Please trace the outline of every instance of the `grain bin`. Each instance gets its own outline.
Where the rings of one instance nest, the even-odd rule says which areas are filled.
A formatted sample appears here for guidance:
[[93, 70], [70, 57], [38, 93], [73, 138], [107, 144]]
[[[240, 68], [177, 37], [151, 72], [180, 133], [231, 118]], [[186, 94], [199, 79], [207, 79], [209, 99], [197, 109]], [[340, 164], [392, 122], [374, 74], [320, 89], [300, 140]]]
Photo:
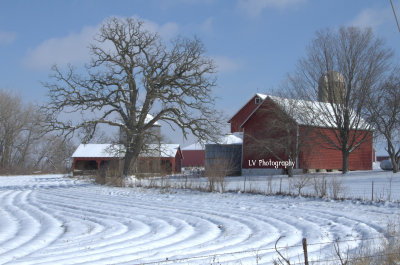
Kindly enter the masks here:
[[318, 99], [320, 102], [339, 103], [343, 102], [343, 99], [345, 95], [345, 87], [346, 83], [345, 78], [342, 74], [336, 71], [329, 71], [321, 76], [318, 82]]
[[242, 146], [242, 140], [241, 135], [235, 134], [228, 134], [220, 139], [217, 143], [205, 144], [205, 168], [206, 172], [217, 171], [227, 175], [241, 175]]

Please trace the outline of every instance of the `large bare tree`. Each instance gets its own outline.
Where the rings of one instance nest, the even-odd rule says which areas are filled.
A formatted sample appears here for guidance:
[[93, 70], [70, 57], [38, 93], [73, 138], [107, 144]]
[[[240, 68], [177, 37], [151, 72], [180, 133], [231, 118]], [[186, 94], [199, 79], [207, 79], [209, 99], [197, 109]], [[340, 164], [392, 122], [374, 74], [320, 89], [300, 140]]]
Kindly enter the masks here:
[[399, 172], [400, 152], [400, 74], [400, 69], [396, 68], [393, 72], [382, 84], [379, 89], [372, 91], [368, 99], [367, 115], [369, 122], [373, 125], [376, 132], [386, 140], [387, 147], [386, 148], [392, 163], [394, 173]]
[[310, 101], [309, 114], [313, 116], [311, 126], [326, 128], [330, 130], [333, 137], [321, 131], [320, 136], [326, 147], [330, 149], [340, 150], [342, 154], [342, 165], [343, 173], [347, 172], [349, 168], [348, 159], [350, 154], [371, 136], [372, 127], [364, 121], [362, 114], [368, 102], [368, 94], [377, 89], [380, 82], [387, 74], [393, 53], [391, 49], [386, 47], [382, 39], [375, 37], [371, 29], [362, 29], [354, 27], [343, 27], [334, 31], [329, 29], [318, 31], [316, 36], [308, 47], [306, 56], [299, 60], [296, 71], [293, 75], [289, 75], [289, 86], [292, 96]]
[[[180, 128], [185, 138], [190, 132], [201, 140], [205, 140], [218, 131], [217, 122], [219, 118], [215, 110], [212, 89], [216, 85], [215, 67], [212, 60], [204, 55], [205, 51], [202, 42], [198, 39], [177, 38], [166, 44], [157, 33], [147, 30], [143, 21], [133, 18], [110, 18], [102, 26], [94, 42], [90, 47], [91, 61], [86, 67], [86, 75], [78, 75], [73, 67], [63, 70], [55, 66], [53, 70], [52, 81], [44, 85], [49, 88], [50, 100], [46, 110], [53, 115], [51, 125], [52, 129], [61, 130], [68, 136], [79, 130], [85, 133], [84, 141], [89, 141], [97, 127], [101, 124], [117, 127], [126, 136], [125, 145], [125, 162], [123, 172], [123, 177], [128, 174], [130, 167], [133, 168], [146, 140], [146, 136], [158, 120]], [[64, 112], [89, 112], [96, 113], [91, 116], [76, 122], [61, 119], [60, 114]]]

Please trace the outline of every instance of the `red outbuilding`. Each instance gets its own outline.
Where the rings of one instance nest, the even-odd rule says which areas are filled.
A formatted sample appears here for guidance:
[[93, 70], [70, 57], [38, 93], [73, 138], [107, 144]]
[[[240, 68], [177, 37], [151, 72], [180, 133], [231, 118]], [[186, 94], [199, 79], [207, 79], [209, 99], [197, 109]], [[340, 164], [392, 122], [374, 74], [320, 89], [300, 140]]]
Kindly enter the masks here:
[[182, 149], [183, 159], [182, 163], [182, 167], [187, 168], [193, 168], [202, 167], [202, 169], [205, 165], [205, 146], [199, 143], [195, 143], [183, 148]]
[[[125, 153], [125, 149], [122, 145], [110, 144], [80, 144], [72, 156], [73, 160], [73, 170], [74, 174], [87, 172], [111, 166], [118, 166], [122, 167]], [[144, 150], [139, 156], [137, 167], [138, 167], [138, 173], [159, 173], [172, 174], [181, 172], [182, 164], [182, 153], [179, 144], [150, 144], [145, 152]]]
[[[274, 137], [279, 138], [279, 132], [270, 134], [266, 133], [281, 116], [274, 114], [276, 109], [286, 112], [285, 104], [305, 104], [306, 101], [284, 99], [257, 93], [228, 121], [231, 125], [231, 133], [238, 132], [243, 132], [242, 163], [242, 174], [259, 174], [280, 173], [284, 167], [282, 164], [278, 165], [278, 171], [276, 168], [277, 155], [282, 160], [287, 160], [283, 152], [271, 154], [272, 152], [266, 154], [260, 151], [263, 148], [268, 148], [268, 146], [257, 146], [258, 140], [265, 140], [264, 143], [273, 143]], [[287, 111], [286, 116], [288, 116], [287, 122], [292, 122], [295, 126], [296, 130], [290, 135], [293, 151], [297, 148], [300, 148], [299, 143], [301, 141], [302, 145], [297, 158], [294, 167], [295, 169], [328, 171], [342, 169], [342, 155], [341, 151], [330, 147], [334, 143], [338, 144], [334, 134], [338, 132], [335, 128], [321, 124], [320, 126], [314, 122], [309, 123], [300, 117], [301, 113], [291, 112]], [[354, 134], [356, 139], [363, 137], [363, 141], [357, 149], [350, 153], [349, 160], [349, 170], [371, 170], [373, 159], [373, 132], [366, 130], [358, 130], [350, 132]]]

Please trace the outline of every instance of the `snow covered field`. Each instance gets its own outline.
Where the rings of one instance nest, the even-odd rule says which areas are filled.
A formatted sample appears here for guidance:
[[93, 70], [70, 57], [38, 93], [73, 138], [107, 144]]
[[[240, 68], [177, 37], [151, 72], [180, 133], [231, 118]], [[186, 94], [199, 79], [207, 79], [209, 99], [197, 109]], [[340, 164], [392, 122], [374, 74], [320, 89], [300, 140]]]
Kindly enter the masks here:
[[[167, 192], [155, 189], [131, 188], [117, 188], [95, 185], [86, 181], [68, 178], [57, 175], [38, 175], [34, 176], [0, 177], [0, 264], [144, 264], [220, 264], [258, 264], [270, 264], [277, 255], [273, 248], [276, 241], [280, 236], [286, 236], [279, 241], [279, 246], [289, 246], [288, 250], [281, 250], [296, 261], [302, 253], [301, 240], [305, 236], [309, 244], [309, 255], [312, 259], [332, 257], [333, 245], [328, 243], [338, 239], [343, 241], [342, 248], [357, 248], [362, 243], [357, 239], [368, 238], [380, 238], [385, 234], [387, 221], [398, 222], [400, 213], [400, 205], [394, 202], [376, 203], [363, 203], [359, 201], [339, 201], [232, 193], [206, 193], [184, 190], [171, 190]], [[362, 187], [363, 178], [369, 187], [370, 177], [354, 175], [347, 180], [358, 188]], [[393, 190], [399, 181], [394, 176], [392, 182]], [[396, 188], [394, 194], [398, 194], [400, 189]]]

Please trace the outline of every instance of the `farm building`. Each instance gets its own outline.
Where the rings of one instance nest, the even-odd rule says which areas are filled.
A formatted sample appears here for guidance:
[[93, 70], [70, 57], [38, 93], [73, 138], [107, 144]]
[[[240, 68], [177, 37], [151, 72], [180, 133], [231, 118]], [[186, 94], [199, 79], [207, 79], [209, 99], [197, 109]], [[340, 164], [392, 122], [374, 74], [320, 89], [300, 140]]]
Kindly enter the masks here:
[[242, 141], [243, 134], [239, 132], [235, 132], [237, 133], [228, 134], [220, 138], [217, 143], [212, 143], [206, 144], [205, 153], [206, 160], [205, 161], [205, 172], [216, 171], [225, 171], [229, 172], [228, 175], [240, 175], [241, 173], [242, 150], [242, 146], [243, 140]]
[[183, 160], [182, 161], [182, 167], [187, 168], [205, 167], [205, 146], [199, 143], [195, 143], [190, 145], [183, 148], [182, 149]]
[[[109, 144], [80, 144], [72, 156], [73, 160], [73, 170], [74, 174], [84, 172], [96, 170], [114, 166], [118, 167], [122, 166], [125, 149], [124, 149], [123, 145]], [[137, 164], [138, 173], [146, 174], [151, 173], [172, 174], [181, 172], [182, 162], [182, 153], [178, 144], [150, 144], [139, 156], [139, 160]]]
[[[321, 124], [320, 126], [307, 121], [302, 113], [290, 112], [287, 107], [297, 104], [309, 104], [305, 101], [299, 100], [291, 100], [257, 93], [228, 121], [231, 126], [231, 133], [239, 132], [243, 133], [242, 160], [241, 164], [242, 168], [242, 174], [262, 174], [281, 173], [285, 165], [277, 165], [277, 156], [282, 160], [287, 161], [289, 157], [285, 157], [284, 146], [278, 146], [277, 143], [282, 136], [282, 131], [272, 129], [279, 119], [285, 119], [287, 123], [292, 123], [295, 131], [291, 132], [287, 140], [291, 141], [290, 152], [299, 151], [296, 161], [292, 161], [295, 169], [299, 169], [313, 171], [338, 170], [342, 170], [342, 156], [341, 151], [327, 148], [327, 141], [335, 141], [334, 133], [336, 129]], [[372, 131], [363, 131], [364, 142], [354, 151], [350, 153], [349, 160], [349, 170], [372, 170], [373, 152]], [[359, 135], [360, 131], [354, 136], [358, 139]], [[273, 151], [271, 146], [277, 146]], [[267, 148], [269, 152], [264, 152]]]

